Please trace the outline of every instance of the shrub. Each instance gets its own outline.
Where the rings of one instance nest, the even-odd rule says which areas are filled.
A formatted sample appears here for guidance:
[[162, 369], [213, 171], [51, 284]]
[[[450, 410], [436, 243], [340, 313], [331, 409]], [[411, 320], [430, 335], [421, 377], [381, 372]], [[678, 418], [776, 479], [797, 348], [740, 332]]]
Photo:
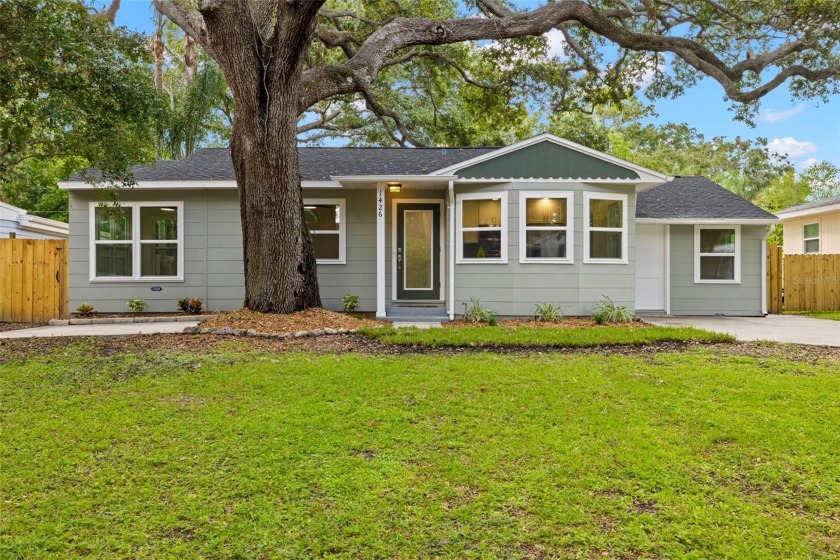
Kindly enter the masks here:
[[344, 311], [349, 312], [353, 311], [358, 308], [360, 303], [359, 296], [347, 293], [343, 295], [341, 299]]
[[536, 321], [554, 322], [562, 320], [564, 316], [562, 309], [560, 305], [546, 302], [547, 303], [537, 303], [535, 307], [534, 317]]
[[95, 312], [95, 307], [84, 301], [80, 306], [77, 307], [76, 311], [81, 317], [86, 318], [92, 316]]
[[489, 309], [480, 302], [479, 298], [472, 296], [468, 305], [466, 305], [465, 316], [465, 320], [475, 323], [486, 323], [489, 325], [494, 326], [498, 324], [497, 312]]
[[201, 313], [203, 306], [203, 300], [196, 298], [189, 298], [185, 297], [177, 300], [177, 307], [185, 313], [196, 314]]
[[126, 302], [128, 310], [134, 313], [141, 313], [147, 308], [147, 304], [144, 299], [140, 298], [134, 298], [130, 299]]
[[632, 322], [635, 317], [635, 312], [629, 307], [622, 305], [617, 305], [608, 297], [604, 295], [595, 307], [592, 316], [593, 320], [598, 324], [615, 323], [623, 323]]

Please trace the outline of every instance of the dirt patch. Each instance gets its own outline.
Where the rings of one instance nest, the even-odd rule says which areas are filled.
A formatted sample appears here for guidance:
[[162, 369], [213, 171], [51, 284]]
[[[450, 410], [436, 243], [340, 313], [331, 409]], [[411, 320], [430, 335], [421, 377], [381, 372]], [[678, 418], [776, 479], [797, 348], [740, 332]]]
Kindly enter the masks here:
[[356, 329], [387, 324], [362, 315], [353, 315], [331, 311], [319, 308], [311, 308], [306, 310], [289, 314], [260, 313], [246, 309], [240, 309], [230, 312], [220, 313], [208, 320], [201, 323], [201, 328], [216, 329], [224, 328], [253, 330], [259, 333], [291, 333], [324, 329]]
[[0, 322], [0, 332], [19, 330], [38, 327], [45, 326], [47, 323], [28, 323], [6, 322]]

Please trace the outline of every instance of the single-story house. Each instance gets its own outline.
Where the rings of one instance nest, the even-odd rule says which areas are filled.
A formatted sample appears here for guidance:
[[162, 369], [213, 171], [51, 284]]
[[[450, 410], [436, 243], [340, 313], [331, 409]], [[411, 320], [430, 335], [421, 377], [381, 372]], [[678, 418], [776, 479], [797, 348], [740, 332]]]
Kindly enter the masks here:
[[[766, 230], [777, 218], [702, 177], [671, 177], [554, 136], [546, 134], [502, 148], [410, 148], [300, 147], [302, 188], [317, 259], [323, 305], [340, 310], [343, 293], [359, 295], [361, 309], [385, 318], [422, 314], [453, 318], [473, 296], [503, 316], [531, 316], [538, 302], [559, 303], [566, 315], [588, 315], [603, 296], [648, 314], [760, 316], [765, 313], [764, 266]], [[171, 311], [179, 297], [200, 297], [209, 309], [221, 310], [241, 307], [244, 295], [240, 216], [234, 173], [228, 149], [201, 149], [182, 161], [167, 161], [135, 169], [137, 187], [119, 191], [120, 211], [100, 207], [101, 193], [75, 176], [60, 186], [70, 192], [70, 287], [71, 309], [86, 301], [105, 313], [124, 310], [127, 298], [143, 297], [152, 311]]]
[[783, 224], [783, 245], [785, 254], [840, 254], [840, 196], [807, 203], [791, 207], [777, 213]]

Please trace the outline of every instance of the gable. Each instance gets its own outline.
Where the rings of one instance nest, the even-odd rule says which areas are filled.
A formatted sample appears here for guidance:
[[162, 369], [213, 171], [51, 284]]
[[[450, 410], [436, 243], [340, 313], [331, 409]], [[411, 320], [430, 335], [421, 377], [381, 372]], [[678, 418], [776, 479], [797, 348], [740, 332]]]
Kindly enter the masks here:
[[469, 179], [514, 178], [555, 179], [612, 179], [639, 180], [641, 176], [633, 170], [550, 141], [542, 141], [460, 169], [455, 172], [459, 177]]

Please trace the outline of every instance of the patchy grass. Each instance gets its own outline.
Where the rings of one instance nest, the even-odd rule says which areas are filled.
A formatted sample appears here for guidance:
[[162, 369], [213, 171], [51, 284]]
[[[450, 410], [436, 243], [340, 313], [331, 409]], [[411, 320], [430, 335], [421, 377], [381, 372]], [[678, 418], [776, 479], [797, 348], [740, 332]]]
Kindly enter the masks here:
[[460, 326], [456, 328], [419, 329], [411, 327], [403, 328], [383, 327], [362, 329], [358, 333], [391, 344], [428, 346], [433, 347], [543, 347], [576, 348], [617, 345], [638, 345], [665, 342], [690, 342], [709, 343], [732, 342], [736, 339], [730, 335], [686, 327], [667, 327], [649, 326], [637, 328], [629, 328], [618, 326], [608, 326], [584, 328], [556, 328], [548, 326], [519, 326], [512, 328], [480, 326]]
[[0, 558], [270, 558], [305, 557], [406, 558], [548, 558], [836, 558], [840, 550], [840, 359], [789, 361], [782, 357], [737, 355], [721, 346], [639, 356], [558, 353], [506, 356], [492, 354], [383, 356], [287, 354], [199, 354], [177, 351], [90, 357], [86, 346], [0, 366], [2, 449]]
[[794, 312], [785, 312], [785, 314], [799, 315], [803, 315], [814, 318], [818, 319], [822, 319], [840, 321], [840, 310], [838, 311], [816, 311]]

